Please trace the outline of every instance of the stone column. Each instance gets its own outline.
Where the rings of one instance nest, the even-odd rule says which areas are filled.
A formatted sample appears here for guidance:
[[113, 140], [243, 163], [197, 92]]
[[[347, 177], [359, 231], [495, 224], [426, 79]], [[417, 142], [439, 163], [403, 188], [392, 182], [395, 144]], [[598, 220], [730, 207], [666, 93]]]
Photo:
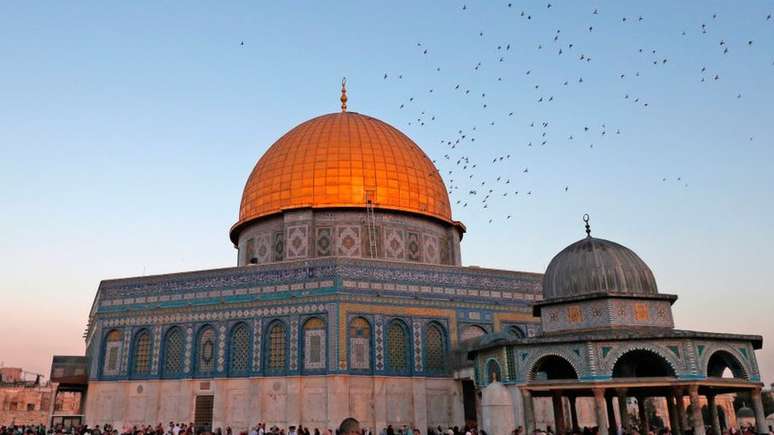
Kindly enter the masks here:
[[532, 396], [530, 391], [525, 388], [522, 388], [521, 391], [523, 401], [524, 413], [524, 423], [525, 435], [533, 435], [535, 431], [536, 427], [535, 421], [534, 408]]
[[626, 400], [626, 389], [616, 389], [617, 397], [618, 398], [619, 414], [621, 422], [621, 426], [625, 432], [629, 432], [630, 428], [630, 422]]
[[613, 403], [613, 396], [607, 396], [606, 398], [607, 404], [606, 409], [607, 407], [608, 419], [609, 433], [612, 435], [616, 435], [618, 425], [616, 421], [614, 408]]
[[638, 404], [638, 416], [640, 424], [640, 432], [645, 435], [650, 429], [650, 423], [645, 404], [647, 399], [643, 396], [638, 396], [636, 400]]
[[556, 434], [562, 435], [566, 433], [565, 415], [564, 414], [563, 403], [561, 391], [553, 391], [552, 393], [553, 411], [554, 415], [555, 431]]
[[686, 413], [683, 397], [683, 391], [678, 388], [675, 391], [675, 402], [677, 413], [678, 420], [680, 427], [680, 434], [683, 434], [685, 429], [688, 428]]
[[706, 435], [706, 434], [698, 391], [698, 385], [693, 385], [689, 387], [689, 391], [691, 407], [691, 421], [694, 435]]
[[605, 399], [605, 388], [594, 388], [593, 391], [595, 403], [596, 418], [598, 429], [598, 434], [603, 435], [609, 432], [609, 426], [607, 420], [607, 403]]
[[569, 404], [571, 419], [571, 425], [570, 430], [575, 431], [579, 429], [578, 424], [578, 418], [576, 406], [576, 396], [568, 396]]
[[667, 395], [665, 398], [667, 402], [668, 411], [671, 430], [674, 435], [682, 435], [682, 431], [675, 401], [674, 395]]
[[707, 405], [709, 410], [711, 420], [712, 430], [713, 435], [722, 435], [722, 431], [720, 423], [719, 415], [716, 402], [716, 394], [706, 394], [707, 401]]
[[766, 421], [766, 416], [765, 416], [760, 387], [756, 387], [751, 392], [751, 396], [756, 423], [756, 432], [759, 434], [767, 434], [769, 433]]

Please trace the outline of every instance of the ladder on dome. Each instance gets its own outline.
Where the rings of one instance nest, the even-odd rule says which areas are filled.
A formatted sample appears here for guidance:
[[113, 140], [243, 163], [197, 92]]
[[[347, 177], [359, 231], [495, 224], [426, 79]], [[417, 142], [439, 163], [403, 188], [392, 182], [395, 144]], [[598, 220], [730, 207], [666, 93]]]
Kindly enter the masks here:
[[365, 194], [366, 203], [367, 221], [369, 244], [369, 253], [371, 258], [376, 258], [377, 254], [376, 233], [374, 207], [373, 200], [375, 195], [373, 190], [367, 190]]

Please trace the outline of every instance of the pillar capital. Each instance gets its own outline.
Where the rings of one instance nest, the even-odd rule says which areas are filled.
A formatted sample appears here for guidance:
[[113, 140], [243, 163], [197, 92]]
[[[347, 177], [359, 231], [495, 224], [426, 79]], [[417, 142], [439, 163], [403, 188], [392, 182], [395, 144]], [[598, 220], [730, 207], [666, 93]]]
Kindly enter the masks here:
[[606, 388], [604, 387], [593, 387], [592, 390], [593, 394], [595, 398], [600, 398], [600, 397], [604, 399]]
[[692, 384], [688, 386], [688, 391], [690, 395], [698, 395], [699, 385], [697, 384]]

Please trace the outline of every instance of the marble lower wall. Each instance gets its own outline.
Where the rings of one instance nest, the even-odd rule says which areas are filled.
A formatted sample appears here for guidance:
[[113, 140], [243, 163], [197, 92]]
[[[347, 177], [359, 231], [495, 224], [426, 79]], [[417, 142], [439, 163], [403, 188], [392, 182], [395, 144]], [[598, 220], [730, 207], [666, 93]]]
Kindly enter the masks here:
[[355, 417], [365, 426], [380, 430], [388, 424], [399, 427], [405, 424], [419, 428], [423, 434], [428, 426], [463, 426], [464, 416], [461, 384], [453, 379], [424, 378], [376, 377], [340, 375], [336, 376], [272, 377], [238, 379], [119, 381], [93, 381], [89, 383], [86, 407], [86, 422], [89, 426], [108, 423], [118, 428], [136, 425], [194, 421], [195, 398], [201, 395], [214, 395], [213, 428], [230, 426], [236, 434], [261, 421], [284, 428], [300, 424], [313, 428], [335, 428], [345, 417]]

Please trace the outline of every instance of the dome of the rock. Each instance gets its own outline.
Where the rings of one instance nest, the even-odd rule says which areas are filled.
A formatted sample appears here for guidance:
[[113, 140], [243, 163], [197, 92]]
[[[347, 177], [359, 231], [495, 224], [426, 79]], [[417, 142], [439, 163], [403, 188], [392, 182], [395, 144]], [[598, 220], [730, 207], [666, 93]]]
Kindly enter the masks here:
[[259, 160], [249, 177], [243, 192], [238, 221], [231, 231], [232, 240], [236, 240], [238, 231], [247, 223], [288, 210], [304, 208], [364, 208], [370, 198], [375, 209], [399, 211], [422, 215], [456, 225], [452, 218], [447, 190], [437, 168], [424, 152], [406, 135], [383, 121], [359, 113], [342, 111], [313, 118], [293, 128], [273, 144]]

